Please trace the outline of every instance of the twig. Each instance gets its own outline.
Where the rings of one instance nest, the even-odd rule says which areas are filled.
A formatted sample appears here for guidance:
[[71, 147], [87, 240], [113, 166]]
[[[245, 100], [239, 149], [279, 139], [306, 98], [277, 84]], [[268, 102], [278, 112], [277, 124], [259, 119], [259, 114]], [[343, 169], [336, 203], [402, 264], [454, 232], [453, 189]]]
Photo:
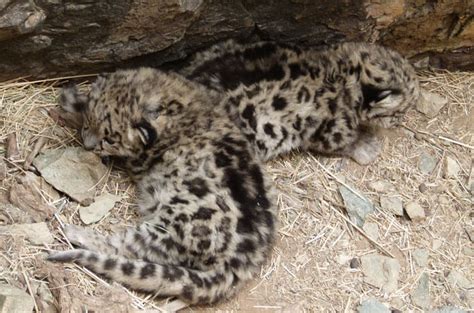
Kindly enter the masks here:
[[27, 156], [23, 166], [24, 169], [27, 170], [29, 169], [33, 160], [36, 156], [41, 150], [47, 141], [49, 139], [46, 137], [40, 137], [36, 142], [33, 148], [33, 149], [28, 156]]
[[28, 290], [32, 298], [34, 303], [34, 307], [36, 312], [40, 312], [32, 289], [30, 284], [29, 279], [27, 276], [23, 267], [23, 265], [21, 265], [22, 269], [22, 274], [25, 280], [27, 287]]
[[86, 74], [80, 75], [66, 76], [62, 77], [45, 79], [39, 80], [30, 81], [22, 82], [11, 83], [3, 85], [0, 85], [1, 88], [7, 88], [18, 87], [27, 85], [40, 83], [47, 82], [52, 82], [56, 81], [72, 79], [79, 78], [93, 77], [99, 75], [96, 73], [94, 74]]
[[12, 160], [17, 158], [20, 154], [18, 149], [18, 145], [16, 133], [13, 132], [8, 135], [7, 138], [6, 155], [7, 159]]
[[474, 150], [474, 146], [469, 145], [446, 137], [439, 135], [438, 138], [449, 142], [452, 143], [462, 146], [469, 149]]
[[335, 212], [340, 216], [347, 222], [352, 225], [352, 226], [375, 246], [381, 251], [385, 254], [393, 258], [395, 258], [395, 257], [392, 253], [387, 250], [376, 241], [366, 234], [363, 229], [362, 229], [353, 222], [338, 210], [336, 209], [331, 205], [329, 205], [329, 208]]

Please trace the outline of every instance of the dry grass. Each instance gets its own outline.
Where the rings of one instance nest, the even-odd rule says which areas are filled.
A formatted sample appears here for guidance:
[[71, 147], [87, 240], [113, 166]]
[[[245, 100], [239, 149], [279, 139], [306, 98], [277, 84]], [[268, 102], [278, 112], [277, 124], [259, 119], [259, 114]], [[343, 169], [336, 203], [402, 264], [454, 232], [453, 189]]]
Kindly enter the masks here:
[[[469, 192], [468, 178], [473, 166], [474, 126], [474, 73], [420, 72], [423, 87], [447, 97], [450, 101], [435, 118], [429, 119], [414, 110], [410, 111], [406, 119], [405, 127], [385, 133], [383, 154], [373, 165], [362, 167], [347, 159], [315, 157], [306, 153], [288, 155], [266, 165], [277, 186], [280, 224], [278, 240], [271, 257], [256, 278], [236, 297], [217, 306], [220, 310], [278, 312], [314, 311], [323, 312], [353, 312], [363, 299], [375, 298], [391, 307], [407, 312], [422, 312], [412, 302], [410, 296], [422, 273], [429, 273], [432, 308], [450, 304], [466, 309], [474, 308], [473, 289], [464, 289], [447, 281], [446, 276], [454, 268], [474, 282], [473, 245], [466, 232], [473, 231], [472, 196]], [[58, 79], [33, 83], [14, 81], [0, 84], [0, 156], [8, 165], [7, 175], [0, 185], [0, 201], [5, 201], [10, 187], [25, 170], [23, 164], [39, 139], [46, 138], [43, 150], [79, 144], [75, 132], [56, 124], [47, 114], [47, 110], [56, 105]], [[67, 244], [60, 230], [60, 222], [80, 224], [77, 212], [77, 204], [71, 203], [64, 197], [54, 199], [44, 198], [57, 208], [57, 214], [48, 222], [57, 239], [55, 244], [42, 247], [32, 246], [23, 239], [0, 235], [0, 279], [33, 293], [44, 276], [38, 275], [38, 261], [47, 251]], [[373, 252], [392, 256], [398, 260], [401, 266], [398, 290], [388, 294], [364, 282], [362, 270], [348, 266], [351, 260]], [[101, 231], [109, 232], [134, 223], [136, 217], [133, 212], [134, 190], [126, 176], [113, 169], [100, 189], [126, 196], [107, 216], [92, 227]], [[366, 222], [378, 225], [378, 238], [369, 238], [363, 229], [358, 229], [347, 220], [338, 190], [341, 183], [353, 187], [366, 196], [378, 207]], [[414, 222], [405, 217], [397, 217], [379, 208], [379, 193], [368, 188], [368, 184], [378, 180], [389, 180], [397, 189], [389, 193], [401, 194], [404, 204], [413, 200], [421, 204], [427, 215], [426, 220]], [[99, 295], [97, 289], [110, 284], [78, 266], [65, 265], [71, 281], [83, 295]], [[155, 300], [153, 296], [126, 291], [133, 306], [125, 311], [161, 310], [164, 301]], [[438, 162], [431, 175], [422, 174], [418, 168], [419, 155], [430, 152]], [[17, 135], [19, 156], [12, 160], [5, 160], [6, 139], [11, 132]], [[448, 156], [456, 160], [462, 169], [456, 178], [444, 178], [444, 160]], [[412, 253], [417, 248], [429, 249], [429, 265], [423, 269], [414, 263]], [[186, 309], [192, 312], [216, 310], [199, 307]]]

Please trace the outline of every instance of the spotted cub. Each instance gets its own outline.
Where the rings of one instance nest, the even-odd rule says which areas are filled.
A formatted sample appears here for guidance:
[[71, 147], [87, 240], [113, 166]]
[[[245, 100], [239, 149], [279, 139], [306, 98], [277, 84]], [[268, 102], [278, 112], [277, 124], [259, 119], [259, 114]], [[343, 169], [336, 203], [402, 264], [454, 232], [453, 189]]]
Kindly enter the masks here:
[[350, 156], [360, 164], [368, 164], [377, 157], [381, 149], [381, 145], [374, 132], [375, 126], [389, 128], [398, 124], [406, 111], [417, 101], [419, 94], [418, 82], [413, 69], [407, 60], [394, 51], [379, 46], [362, 43], [343, 43], [319, 49], [302, 49], [294, 46], [265, 42], [246, 45], [230, 40], [195, 55], [188, 66], [180, 70], [181, 74], [210, 88], [224, 92], [228, 95], [221, 104], [254, 145], [261, 159], [267, 160], [297, 148], [309, 150], [324, 154]]
[[190, 303], [211, 303], [230, 296], [245, 282], [256, 275], [270, 250], [275, 233], [276, 206], [269, 181], [246, 138], [218, 105], [221, 100], [219, 95], [176, 74], [166, 74], [157, 70], [143, 69], [120, 71], [97, 78], [88, 95], [79, 93], [75, 87], [64, 89], [60, 98], [61, 107], [71, 112], [80, 112], [83, 118], [82, 137], [85, 148], [101, 155], [120, 159], [126, 166], [135, 180], [140, 194], [139, 208], [144, 220], [136, 227], [108, 237], [84, 228], [70, 225], [64, 229], [69, 240], [81, 249], [51, 253], [49, 260], [61, 262], [75, 262], [135, 289], [152, 292], [161, 296], [175, 296]]

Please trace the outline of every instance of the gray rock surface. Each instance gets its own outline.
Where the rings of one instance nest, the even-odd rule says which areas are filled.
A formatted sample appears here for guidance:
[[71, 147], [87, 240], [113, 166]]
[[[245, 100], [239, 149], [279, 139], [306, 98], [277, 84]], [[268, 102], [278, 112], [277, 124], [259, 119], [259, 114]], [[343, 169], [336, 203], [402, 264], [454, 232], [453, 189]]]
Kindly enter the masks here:
[[416, 108], [419, 112], [424, 113], [427, 117], [432, 118], [436, 116], [439, 112], [448, 102], [446, 98], [436, 93], [429, 92], [424, 90], [422, 90], [420, 101], [416, 104]]
[[[470, 49], [474, 41], [470, 28], [452, 24], [452, 17], [455, 13], [457, 21], [469, 20], [471, 12], [469, 2], [465, 0], [452, 0], [449, 6], [436, 2], [424, 2], [415, 6], [405, 5], [403, 1], [393, 1], [387, 4], [372, 0], [366, 2], [341, 0], [329, 1], [303, 1], [299, 0], [257, 1], [240, 0], [232, 1], [176, 0], [52, 1], [8, 0], [0, 3], [0, 81], [23, 76], [38, 78], [83, 73], [94, 73], [120, 66], [148, 65], [155, 66], [184, 57], [190, 53], [219, 40], [238, 37], [248, 41], [252, 34], [258, 34], [261, 39], [297, 42], [310, 46], [336, 42], [343, 39], [374, 41], [393, 48], [408, 55], [429, 54], [430, 65], [447, 67], [460, 66], [471, 70], [474, 63]], [[451, 25], [457, 31], [439, 35], [437, 29]]]
[[0, 284], [0, 313], [29, 313], [33, 312], [34, 304], [33, 298], [29, 294], [22, 290], [18, 288], [5, 284]]
[[38, 245], [53, 243], [54, 239], [47, 226], [45, 222], [39, 222], [41, 223], [23, 224], [17, 224], [2, 226], [0, 226], [0, 234], [8, 234], [16, 236], [24, 236], [32, 243]]
[[359, 307], [357, 308], [357, 312], [360, 313], [391, 313], [390, 309], [383, 304], [374, 299], [370, 299], [363, 301]]
[[62, 149], [46, 151], [38, 156], [33, 162], [34, 165], [48, 183], [52, 185], [57, 189], [67, 194], [75, 200], [81, 203], [89, 199], [93, 198], [95, 191], [94, 187], [105, 174], [107, 170], [106, 166], [102, 164], [101, 160], [96, 154], [86, 151], [79, 147], [70, 147]]
[[[372, 203], [368, 199], [364, 197], [363, 199], [344, 186], [340, 186], [339, 191], [342, 197], [348, 213], [350, 219], [356, 224], [360, 227], [362, 227], [368, 214], [372, 213], [375, 209]], [[363, 196], [359, 190], [353, 189], [359, 194]]]
[[432, 173], [432, 172], [436, 166], [437, 162], [436, 158], [432, 155], [428, 153], [424, 152], [420, 156], [418, 163], [418, 167], [421, 173], [426, 174], [428, 175]]
[[405, 209], [405, 210], [412, 221], [419, 221], [424, 220], [426, 216], [425, 215], [424, 209], [416, 202], [410, 202], [406, 204]]
[[431, 299], [429, 285], [429, 276], [427, 273], [423, 273], [420, 278], [416, 287], [411, 294], [411, 297], [413, 304], [424, 309], [426, 309], [430, 307], [431, 303]]
[[464, 274], [457, 270], [451, 270], [446, 279], [449, 282], [454, 286], [457, 286], [465, 289], [469, 289], [473, 287], [472, 283], [469, 278], [467, 278]]
[[395, 190], [395, 186], [390, 182], [385, 180], [376, 180], [378, 181], [373, 181], [368, 183], [368, 187], [372, 190], [380, 193], [384, 193], [386, 192]]
[[91, 224], [97, 222], [101, 219], [114, 207], [115, 203], [121, 200], [121, 196], [113, 195], [108, 193], [104, 193], [97, 197], [96, 197], [94, 202], [88, 206], [83, 207], [79, 208], [79, 214], [80, 218], [86, 225]]
[[380, 288], [386, 292], [394, 292], [398, 287], [398, 281], [400, 269], [400, 265], [398, 260], [391, 258], [375, 254], [369, 254], [361, 257], [361, 263], [362, 271], [365, 276], [364, 281], [376, 287]]
[[401, 197], [398, 195], [390, 195], [388, 196], [380, 196], [380, 205], [383, 210], [387, 212], [391, 212], [397, 216], [403, 216], [403, 206]]
[[444, 177], [447, 178], [455, 178], [458, 176], [461, 169], [460, 166], [456, 160], [448, 156], [447, 156], [445, 160], [444, 169]]
[[428, 265], [429, 251], [426, 249], [416, 249], [412, 252], [412, 256], [416, 264], [421, 267], [425, 267]]

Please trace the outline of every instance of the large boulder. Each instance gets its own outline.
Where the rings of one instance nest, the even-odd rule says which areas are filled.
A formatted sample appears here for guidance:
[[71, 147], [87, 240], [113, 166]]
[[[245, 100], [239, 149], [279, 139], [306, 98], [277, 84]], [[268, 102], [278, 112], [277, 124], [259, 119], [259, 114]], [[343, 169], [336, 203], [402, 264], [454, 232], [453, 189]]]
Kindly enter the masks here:
[[156, 65], [185, 57], [189, 53], [219, 40], [231, 37], [271, 39], [313, 45], [343, 40], [364, 40], [381, 43], [396, 49], [408, 56], [429, 57], [432, 64], [443, 67], [474, 69], [474, 23], [472, 18], [474, 9], [472, 1], [459, 0], [441, 1], [419, 0], [372, 0], [360, 1], [332, 0], [238, 0], [234, 1], [190, 0], [81, 0], [75, 1], [53, 0], [1, 0], [0, 8], [0, 81], [22, 76], [37, 78], [89, 73], [110, 69], [117, 66]]

